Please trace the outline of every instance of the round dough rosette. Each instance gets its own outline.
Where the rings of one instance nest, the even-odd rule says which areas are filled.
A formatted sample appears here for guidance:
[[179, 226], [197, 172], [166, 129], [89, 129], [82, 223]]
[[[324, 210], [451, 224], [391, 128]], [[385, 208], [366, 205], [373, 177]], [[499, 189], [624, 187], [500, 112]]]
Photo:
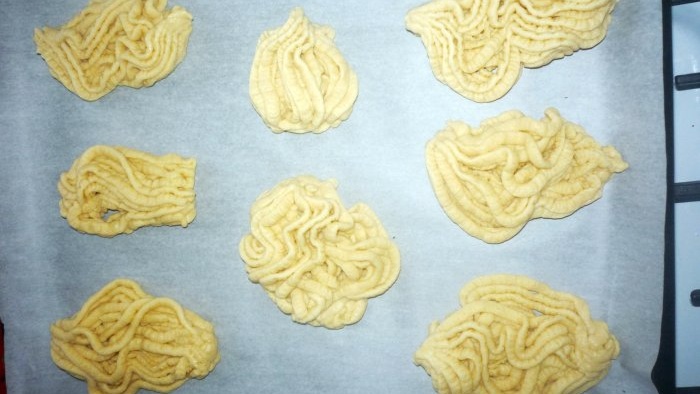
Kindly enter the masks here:
[[300, 8], [294, 8], [286, 23], [282, 27], [264, 32], [259, 39], [250, 74], [250, 96], [254, 107], [268, 127], [276, 133], [287, 131], [297, 133], [315, 132], [319, 133], [336, 126], [349, 117], [358, 94], [358, 82], [357, 77], [334, 43], [335, 32], [332, 28], [311, 23]]
[[308, 175], [286, 180], [261, 195], [251, 207], [251, 232], [241, 240], [239, 249], [250, 280], [261, 285], [279, 308], [296, 322], [335, 329], [360, 321], [366, 309], [368, 299], [384, 293], [395, 281], [399, 272], [399, 251], [389, 239], [379, 220], [370, 208], [363, 204], [357, 204], [348, 209], [343, 206], [337, 194], [335, 181], [321, 181]]

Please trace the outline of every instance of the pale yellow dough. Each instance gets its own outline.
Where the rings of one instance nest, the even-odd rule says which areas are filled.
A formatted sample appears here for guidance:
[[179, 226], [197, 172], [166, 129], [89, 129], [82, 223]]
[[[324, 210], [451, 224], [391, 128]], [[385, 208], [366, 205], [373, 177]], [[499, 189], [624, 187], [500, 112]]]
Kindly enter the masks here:
[[427, 52], [433, 72], [436, 78], [463, 96], [477, 102], [490, 102], [504, 96], [518, 80], [522, 67], [536, 68], [581, 49], [591, 48], [604, 39], [611, 20], [611, 14], [618, 0], [435, 0], [411, 10], [406, 17], [406, 25], [408, 30], [420, 36]]
[[347, 210], [340, 201], [334, 181], [321, 181], [309, 175], [286, 180], [259, 196], [251, 208], [251, 232], [241, 240], [239, 249], [251, 282], [259, 283], [283, 312], [290, 315], [295, 322], [336, 329], [359, 321], [366, 310], [368, 299], [384, 293], [396, 281], [400, 267], [398, 249], [389, 239], [379, 220], [370, 208], [363, 204], [356, 204]]
[[311, 23], [300, 8], [294, 8], [286, 23], [282, 27], [264, 32], [259, 38], [250, 76], [250, 97], [254, 107], [268, 127], [276, 133], [285, 131], [297, 133], [319, 133], [336, 126], [349, 117], [358, 94], [358, 81], [355, 73], [335, 45], [334, 40], [335, 33], [332, 28]]
[[61, 198], [59, 206], [61, 215], [66, 218], [70, 226], [81, 232], [109, 237], [124, 233], [130, 233], [143, 226], [179, 225], [185, 227], [196, 217], [194, 184], [196, 161], [192, 159], [184, 159], [177, 155], [170, 154], [159, 157], [128, 148], [97, 145], [90, 148], [75, 160], [69, 171], [61, 174], [58, 188]]
[[433, 323], [427, 338], [414, 355], [414, 362], [425, 369], [431, 377], [435, 390], [441, 394], [502, 394], [575, 394], [582, 393], [600, 382], [607, 374], [612, 362], [619, 355], [619, 343], [603, 321], [592, 320], [586, 301], [574, 295], [555, 291], [544, 284], [523, 276], [496, 275], [477, 278], [465, 286], [460, 293], [461, 308], [442, 321]]
[[77, 378], [86, 380], [89, 394], [132, 394], [142, 389], [166, 393], [176, 389], [190, 378], [203, 378], [213, 370], [220, 358], [216, 337], [212, 325], [193, 312], [183, 308], [172, 299], [151, 296], [143, 291], [137, 283], [126, 279], [116, 279], [88, 299], [78, 313], [69, 318], [58, 320], [51, 325], [51, 357], [56, 365]]
[[449, 217], [469, 234], [489, 243], [501, 243], [515, 236], [529, 220], [536, 218], [562, 218], [601, 197], [603, 187], [613, 174], [624, 171], [628, 167], [616, 149], [610, 146], [602, 147], [581, 127], [562, 118], [555, 108], [545, 110], [545, 117], [540, 121], [526, 117], [518, 111], [510, 111], [483, 122], [479, 128], [473, 128], [461, 122], [451, 122], [427, 144], [426, 153], [427, 166], [432, 185], [439, 202]]
[[185, 9], [176, 6], [166, 10], [167, 0], [91, 0], [84, 9], [65, 25], [57, 28], [45, 27], [34, 31], [34, 39], [38, 52], [45, 60], [53, 77], [62, 83], [65, 87], [85, 100], [91, 101], [99, 99], [119, 85], [137, 88], [151, 86], [168, 75], [183, 60], [192, 28], [192, 17]]

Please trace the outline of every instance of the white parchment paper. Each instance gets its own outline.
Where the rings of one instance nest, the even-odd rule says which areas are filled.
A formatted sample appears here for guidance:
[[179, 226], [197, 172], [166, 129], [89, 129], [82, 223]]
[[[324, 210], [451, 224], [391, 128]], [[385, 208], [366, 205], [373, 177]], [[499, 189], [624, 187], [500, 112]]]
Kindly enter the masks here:
[[[502, 100], [480, 105], [460, 96], [434, 79], [421, 40], [404, 29], [404, 14], [422, 1], [227, 1], [182, 0], [169, 3], [187, 8], [195, 17], [187, 57], [169, 77], [146, 89], [119, 88], [96, 102], [85, 102], [52, 79], [32, 40], [34, 27], [62, 25], [87, 4], [81, 0], [0, 0], [0, 145], [2, 198], [0, 202], [0, 317], [5, 325], [7, 381], [9, 393], [85, 393], [85, 383], [56, 368], [49, 356], [49, 324], [76, 312], [87, 298], [117, 276], [133, 278], [150, 294], [170, 297], [214, 323], [220, 343], [221, 362], [205, 380], [187, 382], [178, 393], [432, 393], [430, 377], [412, 362], [412, 354], [427, 335], [428, 324], [458, 309], [458, 290], [476, 276], [497, 273], [525, 274], [588, 300], [594, 318], [606, 320], [621, 344], [621, 354], [606, 379], [592, 393], [655, 393], [649, 377], [657, 352], [661, 311], [665, 185], [665, 163], [661, 52], [661, 2], [623, 0], [618, 3], [608, 35], [600, 45], [535, 70], [524, 70], [518, 83]], [[547, 106], [558, 108], [565, 118], [581, 125], [603, 145], [614, 144], [631, 167], [608, 182], [602, 199], [561, 220], [535, 220], [505, 244], [489, 245], [466, 234], [447, 218], [433, 194], [425, 168], [424, 145], [450, 119], [474, 124], [513, 108], [539, 119]], [[236, 247], [248, 228], [248, 211], [257, 196], [283, 179], [303, 174], [336, 179], [345, 205], [364, 202], [374, 210], [401, 251], [402, 270], [396, 283], [385, 295], [371, 300], [364, 318], [356, 324], [336, 331], [295, 324], [275, 307], [261, 288], [248, 280]], [[77, 233], [59, 216], [57, 179], [83, 151], [94, 144], [122, 145], [157, 154], [173, 152], [196, 159], [197, 219], [187, 228], [143, 228], [130, 235], [108, 239]], [[254, 111], [248, 96], [248, 76], [257, 40], [262, 31], [282, 25], [294, 6], [302, 6], [312, 21], [334, 27], [337, 45], [358, 75], [361, 90], [350, 119], [321, 135], [272, 134]]]

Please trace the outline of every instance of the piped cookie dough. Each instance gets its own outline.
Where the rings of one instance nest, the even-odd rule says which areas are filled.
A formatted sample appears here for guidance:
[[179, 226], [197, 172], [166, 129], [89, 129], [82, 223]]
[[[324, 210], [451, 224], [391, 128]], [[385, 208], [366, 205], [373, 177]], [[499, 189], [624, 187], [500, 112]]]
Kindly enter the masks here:
[[57, 366], [77, 378], [86, 380], [89, 394], [132, 394], [142, 389], [165, 393], [174, 390], [191, 378], [202, 379], [212, 371], [220, 359], [216, 337], [212, 325], [190, 310], [185, 309], [172, 299], [152, 296], [144, 292], [136, 282], [118, 278], [90, 297], [75, 315], [55, 322], [50, 326], [51, 340], [51, 357]]
[[335, 32], [331, 27], [317, 25], [309, 21], [301, 8], [295, 8], [284, 25], [276, 29], [265, 31], [259, 38], [250, 74], [250, 97], [254, 107], [265, 123], [274, 132], [319, 133], [336, 126], [349, 117], [358, 94], [358, 82], [356, 74], [342, 55], [334, 43]]
[[399, 275], [400, 263], [398, 248], [389, 239], [380, 221], [369, 207], [363, 204], [356, 204], [348, 209], [342, 203], [337, 193], [335, 181], [321, 181], [308, 175], [286, 180], [260, 195], [250, 210], [250, 232], [240, 241], [239, 250], [250, 280], [261, 285], [280, 310], [290, 315], [295, 322], [336, 329], [358, 322], [365, 312], [369, 298], [375, 297], [387, 291]]
[[593, 47], [604, 39], [611, 21], [611, 16], [617, 0], [573, 0], [551, 1], [519, 0], [435, 0], [410, 10], [406, 16], [407, 29], [420, 37], [427, 51], [431, 67], [436, 78], [463, 96], [476, 102], [491, 102], [504, 96], [513, 86], [519, 78], [523, 67], [530, 68], [540, 67], [579, 50]]
[[485, 121], [477, 129], [461, 122], [451, 122], [428, 143], [426, 149], [427, 168], [436, 197], [447, 215], [467, 233], [489, 243], [504, 242], [517, 234], [529, 220], [537, 218], [563, 218], [601, 197], [603, 187], [613, 174], [624, 171], [628, 166], [616, 149], [610, 146], [602, 147], [580, 126], [563, 119], [555, 108], [545, 110], [545, 117], [540, 120], [529, 118], [517, 111], [510, 111]]
[[156, 156], [129, 148], [98, 145], [88, 149], [76, 159], [69, 170], [61, 174], [58, 188], [61, 198], [59, 205], [61, 214], [73, 228], [81, 232], [109, 237], [124, 233], [130, 233], [143, 226], [178, 226], [186, 227], [196, 216], [194, 187], [196, 162], [194, 159], [185, 159], [175, 154]]
[[505, 275], [479, 277], [465, 286], [460, 293], [461, 308], [448, 316], [443, 321], [432, 323], [428, 337], [414, 354], [415, 363], [424, 368], [431, 377], [435, 391], [441, 394], [496, 393], [531, 394], [580, 394], [599, 383], [607, 374], [613, 361], [619, 354], [619, 343], [604, 321], [592, 320], [586, 301], [572, 294], [554, 291], [545, 284], [523, 276]]
[[68, 89], [85, 100], [94, 102], [120, 85], [138, 88], [151, 86], [171, 73], [185, 56], [192, 25], [192, 16], [183, 8], [177, 6], [167, 9], [167, 0], [91, 0], [87, 6], [69, 22], [57, 28], [47, 27], [35, 29], [34, 38], [38, 53], [44, 58], [52, 75]]

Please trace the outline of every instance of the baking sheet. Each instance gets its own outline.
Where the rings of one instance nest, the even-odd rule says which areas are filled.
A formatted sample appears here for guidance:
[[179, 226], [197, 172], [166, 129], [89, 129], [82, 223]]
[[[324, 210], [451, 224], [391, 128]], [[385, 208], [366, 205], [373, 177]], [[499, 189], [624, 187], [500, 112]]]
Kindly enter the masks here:
[[[655, 393], [649, 376], [658, 348], [662, 290], [665, 175], [660, 2], [619, 1], [606, 39], [600, 45], [535, 70], [524, 70], [518, 84], [503, 98], [491, 104], [473, 104], [434, 79], [421, 40], [404, 29], [404, 14], [422, 1], [270, 1], [266, 2], [183, 0], [168, 4], [185, 6], [195, 17], [186, 58], [169, 77], [146, 89], [119, 88], [96, 102], [84, 102], [53, 79], [31, 40], [34, 27], [62, 25], [87, 4], [83, 0], [0, 2], [0, 155], [3, 160], [0, 182], [4, 186], [0, 209], [0, 317], [5, 324], [7, 381], [9, 393], [84, 393], [85, 384], [55, 367], [49, 356], [49, 324], [74, 313], [91, 294], [116, 277], [132, 277], [150, 294], [171, 297], [215, 324], [222, 360], [205, 380], [187, 382], [178, 393], [244, 392], [433, 393], [429, 376], [412, 362], [412, 354], [427, 335], [428, 325], [457, 309], [460, 288], [476, 276], [503, 272], [528, 275], [588, 300], [593, 317], [605, 320], [621, 343], [621, 353], [607, 377], [592, 393]], [[563, 117], [585, 127], [601, 144], [614, 144], [631, 167], [608, 182], [602, 199], [561, 220], [535, 220], [505, 244], [489, 245], [467, 235], [446, 217], [433, 194], [424, 164], [424, 144], [451, 119], [474, 124], [513, 108], [539, 119], [550, 105], [559, 109]], [[398, 280], [386, 294], [372, 300], [362, 321], [339, 331], [295, 324], [271, 302], [260, 287], [248, 281], [236, 247], [248, 228], [248, 210], [257, 195], [284, 179], [301, 174], [336, 179], [346, 206], [362, 201], [372, 207], [400, 249], [402, 269]], [[123, 145], [157, 154], [174, 152], [197, 159], [197, 219], [187, 228], [143, 228], [130, 235], [107, 239], [74, 232], [58, 214], [57, 179], [86, 148], [96, 144]], [[312, 21], [334, 27], [337, 45], [359, 77], [360, 92], [350, 119], [321, 135], [274, 134], [266, 128], [248, 99], [248, 76], [257, 40], [262, 31], [282, 25], [294, 6], [302, 6]]]

